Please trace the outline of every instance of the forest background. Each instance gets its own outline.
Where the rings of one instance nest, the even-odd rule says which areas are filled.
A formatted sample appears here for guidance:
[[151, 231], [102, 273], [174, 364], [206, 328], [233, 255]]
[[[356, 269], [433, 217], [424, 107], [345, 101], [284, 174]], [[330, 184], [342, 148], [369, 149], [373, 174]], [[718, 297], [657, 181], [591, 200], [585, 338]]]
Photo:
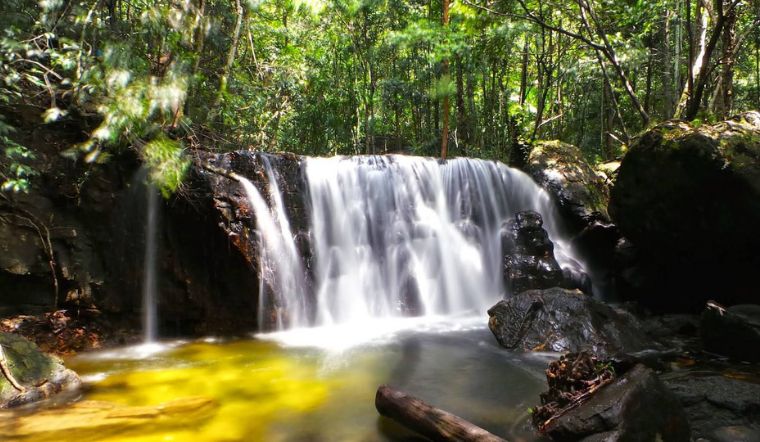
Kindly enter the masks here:
[[189, 149], [286, 151], [310, 155], [402, 152], [433, 156], [468, 156], [497, 159], [518, 166], [526, 157], [532, 140], [559, 139], [577, 145], [589, 161], [602, 162], [620, 157], [633, 136], [660, 121], [676, 118], [698, 124], [722, 119], [736, 112], [760, 107], [760, 0], [109, 0], [4, 0], [0, 7], [0, 139], [5, 156], [0, 163], [0, 180], [5, 191], [24, 191], [41, 171], [35, 165], [36, 149], [13, 141], [20, 109], [48, 124], [87, 120], [81, 142], [61, 154], [94, 166], [107, 160], [113, 151], [132, 147], [153, 170], [153, 177], [167, 194], [177, 189], [188, 164]]

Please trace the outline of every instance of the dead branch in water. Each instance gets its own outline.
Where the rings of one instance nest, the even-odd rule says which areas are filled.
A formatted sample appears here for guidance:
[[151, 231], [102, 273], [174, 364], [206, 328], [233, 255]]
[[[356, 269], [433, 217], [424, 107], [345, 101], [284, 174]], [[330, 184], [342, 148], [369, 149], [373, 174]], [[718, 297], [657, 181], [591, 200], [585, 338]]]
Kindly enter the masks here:
[[379, 413], [435, 441], [488, 442], [506, 442], [505, 440], [457, 416], [434, 407], [417, 398], [382, 384], [376, 392], [375, 405]]

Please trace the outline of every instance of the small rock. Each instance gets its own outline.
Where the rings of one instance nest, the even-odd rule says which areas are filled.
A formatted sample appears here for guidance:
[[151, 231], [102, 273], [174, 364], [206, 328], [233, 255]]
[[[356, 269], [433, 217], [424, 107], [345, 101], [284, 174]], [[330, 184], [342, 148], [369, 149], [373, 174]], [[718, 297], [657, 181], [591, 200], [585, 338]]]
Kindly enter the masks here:
[[744, 426], [726, 426], [718, 428], [712, 432], [712, 439], [716, 442], [756, 442], [760, 441], [760, 430], [751, 428]]
[[738, 305], [725, 308], [711, 301], [701, 316], [700, 331], [702, 341], [706, 350], [740, 360], [752, 362], [760, 362], [760, 312], [760, 305]]

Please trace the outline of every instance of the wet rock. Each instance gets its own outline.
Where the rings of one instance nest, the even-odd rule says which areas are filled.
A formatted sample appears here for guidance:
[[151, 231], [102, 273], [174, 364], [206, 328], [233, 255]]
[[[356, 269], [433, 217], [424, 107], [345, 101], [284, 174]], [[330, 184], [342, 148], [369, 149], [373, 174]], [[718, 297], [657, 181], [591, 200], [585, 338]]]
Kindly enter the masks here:
[[579, 292], [554, 287], [544, 290], [529, 290], [501, 301], [489, 309], [489, 327], [501, 346], [510, 349], [518, 349], [527, 351], [540, 350], [564, 352], [568, 351], [575, 352], [586, 350], [600, 357], [639, 351], [651, 346], [636, 319], [631, 316], [617, 311], [605, 304]]
[[559, 286], [563, 281], [563, 275], [562, 270], [556, 260], [552, 257], [538, 257], [527, 255], [509, 255], [504, 258], [505, 280], [510, 293], [520, 293], [527, 290], [547, 288]]
[[47, 398], [64, 390], [71, 390], [79, 387], [81, 381], [73, 371], [66, 369], [59, 359], [42, 353], [37, 346], [20, 336], [8, 333], [0, 333], [0, 345], [2, 352], [0, 360], [10, 372], [10, 378], [4, 369], [0, 377], [0, 408], [10, 408]]
[[706, 350], [743, 361], [760, 362], [760, 305], [738, 305], [725, 308], [711, 301], [701, 316], [700, 329], [701, 339]]
[[756, 428], [752, 428], [745, 426], [726, 426], [715, 429], [708, 437], [711, 440], [715, 442], [755, 442], [760, 441], [760, 429]]
[[757, 302], [756, 269], [760, 267], [760, 236], [756, 234], [760, 221], [760, 113], [749, 112], [724, 122], [697, 127], [681, 122], [667, 122], [655, 127], [636, 140], [622, 161], [611, 195], [609, 212], [621, 232], [636, 248], [638, 277], [643, 284], [627, 295], [657, 310], [698, 311], [710, 297], [726, 305]]
[[732, 431], [727, 427], [748, 427], [745, 431], [737, 428], [733, 431], [752, 435], [751, 428], [756, 432], [760, 426], [760, 385], [755, 383], [747, 382], [718, 375], [686, 376], [674, 373], [674, 377], [664, 379], [667, 385], [680, 401], [688, 417], [695, 439], [702, 437], [708, 440], [742, 440], [740, 439], [720, 439], [716, 433], [720, 433], [724, 436]]
[[561, 212], [567, 224], [573, 232], [578, 232], [596, 220], [609, 221], [607, 206], [609, 195], [608, 188], [603, 178], [599, 176], [583, 157], [579, 149], [575, 146], [555, 140], [556, 141], [539, 141], [533, 146], [528, 159], [527, 171], [537, 183], [546, 189], [558, 205]]
[[669, 315], [659, 315], [648, 318], [642, 322], [648, 335], [654, 338], [664, 338], [671, 337], [676, 335], [693, 336], [697, 334], [699, 327], [699, 316], [688, 314], [673, 314]]
[[600, 389], [587, 401], [551, 421], [545, 428], [545, 433], [556, 441], [658, 441], [690, 441], [690, 429], [684, 411], [679, 402], [658, 378], [653, 371], [641, 365], [637, 365], [615, 380]]
[[540, 214], [530, 211], [526, 211], [518, 213], [502, 227], [502, 250], [504, 254], [504, 283], [509, 293], [515, 294], [527, 290], [548, 288], [562, 285], [564, 278], [562, 270], [555, 258], [553, 252], [554, 247], [546, 231], [543, 227], [543, 221]]

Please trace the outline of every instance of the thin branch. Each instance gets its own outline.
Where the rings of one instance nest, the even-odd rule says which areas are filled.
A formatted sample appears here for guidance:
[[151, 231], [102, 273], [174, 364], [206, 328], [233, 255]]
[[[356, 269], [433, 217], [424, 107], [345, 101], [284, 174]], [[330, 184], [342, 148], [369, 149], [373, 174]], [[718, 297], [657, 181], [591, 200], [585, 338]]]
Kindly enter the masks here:
[[605, 50], [606, 48], [603, 44], [597, 43], [582, 35], [547, 23], [542, 19], [534, 15], [529, 9], [523, 0], [518, 0], [518, 2], [526, 13], [525, 18], [545, 28], [565, 35], [583, 42], [584, 43], [592, 48], [599, 50]]

